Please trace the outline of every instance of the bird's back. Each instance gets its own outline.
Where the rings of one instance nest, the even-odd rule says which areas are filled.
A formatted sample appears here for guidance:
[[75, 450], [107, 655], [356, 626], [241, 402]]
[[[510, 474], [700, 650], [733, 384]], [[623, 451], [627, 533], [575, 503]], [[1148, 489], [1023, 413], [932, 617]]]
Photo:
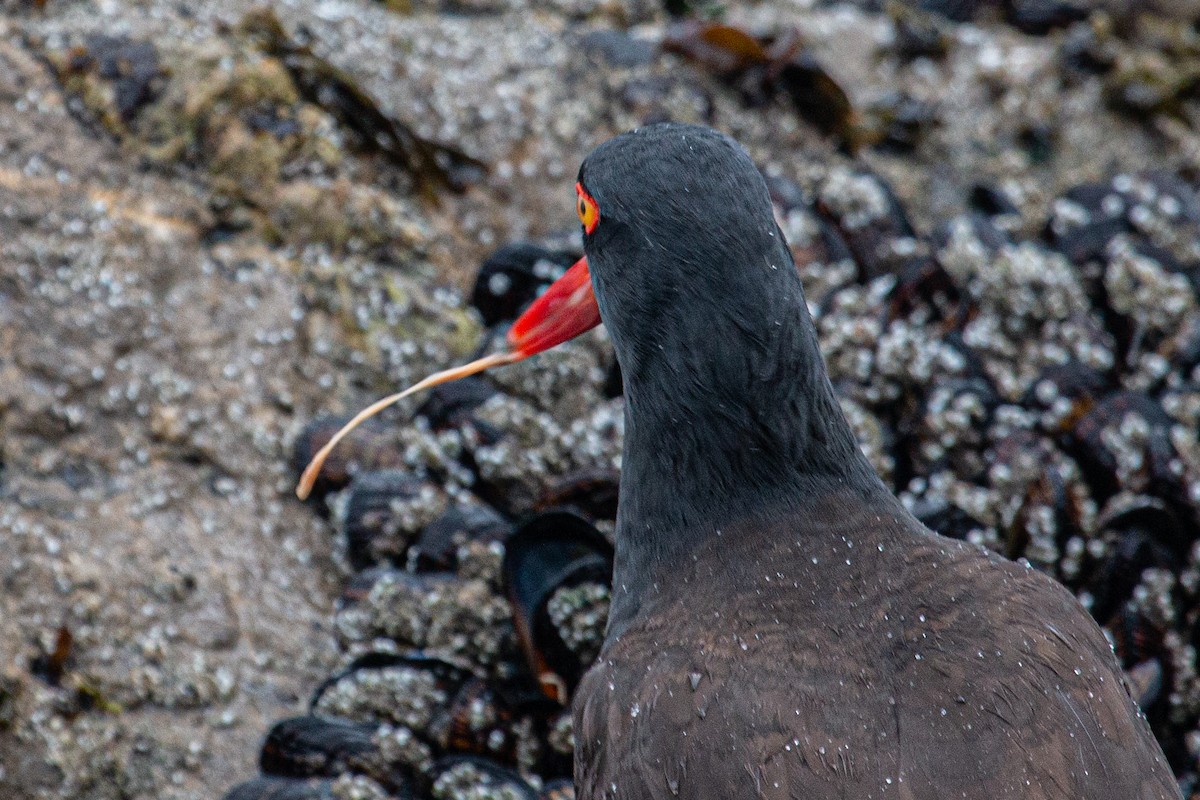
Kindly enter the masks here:
[[1041, 574], [965, 544], [934, 535], [902, 513], [881, 517], [866, 511], [849, 513], [844, 506], [822, 518], [796, 517], [714, 537], [688, 563], [674, 565], [660, 583], [661, 593], [618, 638], [611, 639], [576, 694], [576, 778], [580, 798], [804, 798], [1065, 798], [1163, 800], [1180, 796], [1170, 771], [1125, 686], [1118, 664], [1104, 636], [1067, 590]]

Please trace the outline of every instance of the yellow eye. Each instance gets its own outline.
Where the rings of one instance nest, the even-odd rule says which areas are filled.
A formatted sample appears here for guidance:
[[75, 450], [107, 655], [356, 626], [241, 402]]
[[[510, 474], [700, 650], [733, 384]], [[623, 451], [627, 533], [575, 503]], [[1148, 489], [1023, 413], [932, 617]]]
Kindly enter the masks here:
[[578, 199], [577, 210], [579, 218], [587, 234], [591, 234], [599, 223], [600, 215], [598, 204], [583, 188], [581, 184], [577, 182], [576, 189]]

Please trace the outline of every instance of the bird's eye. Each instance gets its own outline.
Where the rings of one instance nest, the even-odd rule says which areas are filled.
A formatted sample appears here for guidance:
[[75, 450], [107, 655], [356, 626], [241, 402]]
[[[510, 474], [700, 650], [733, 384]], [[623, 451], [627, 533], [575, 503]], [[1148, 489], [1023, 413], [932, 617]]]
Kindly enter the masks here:
[[590, 234], [594, 231], [600, 220], [600, 214], [598, 204], [583, 188], [581, 184], [577, 182], [576, 189], [578, 200], [577, 209], [578, 215], [586, 233]]

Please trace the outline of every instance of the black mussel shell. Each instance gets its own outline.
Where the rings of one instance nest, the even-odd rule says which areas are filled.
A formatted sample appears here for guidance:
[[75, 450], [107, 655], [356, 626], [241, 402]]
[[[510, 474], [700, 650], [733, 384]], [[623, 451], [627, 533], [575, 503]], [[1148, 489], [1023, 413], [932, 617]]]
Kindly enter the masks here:
[[1138, 414], [1150, 427], [1148, 452], [1143, 469], [1152, 484], [1164, 484], [1176, 493], [1179, 488], [1170, 485], [1177, 482], [1167, 464], [1173, 451], [1169, 436], [1172, 421], [1156, 400], [1145, 394], [1129, 391], [1119, 391], [1102, 399], [1080, 417], [1063, 441], [1064, 449], [1076, 459], [1094, 495], [1104, 501], [1121, 489], [1116, 457], [1104, 440], [1104, 430], [1118, 424], [1129, 414]]
[[1091, 9], [1080, 0], [1069, 2], [1062, 0], [1008, 0], [1005, 5], [1005, 15], [1008, 22], [1023, 33], [1034, 35], [1045, 35], [1056, 29], [1066, 27], [1076, 22], [1087, 19]]
[[1030, 509], [1034, 506], [1051, 509], [1056, 546], [1063, 548], [1069, 539], [1076, 537], [1087, 537], [1084, 522], [1085, 513], [1077, 497], [1070, 489], [1067, 476], [1057, 467], [1053, 443], [1028, 430], [1017, 430], [997, 442], [992, 449], [993, 465], [1016, 465], [1019, 459], [1035, 456], [1039, 467], [1037, 475], [1026, 487], [1022, 506], [1005, 535], [1007, 542], [1005, 556], [1014, 559], [1026, 556], [1030, 540]]
[[376, 726], [340, 718], [309, 715], [282, 720], [274, 725], [265, 739], [260, 756], [260, 770], [267, 775], [298, 778], [319, 777], [333, 778], [348, 773], [367, 775], [389, 790], [410, 788], [413, 777], [397, 765], [384, 763], [375, 740]]
[[331, 781], [325, 780], [310, 780], [282, 777], [261, 777], [236, 785], [225, 795], [224, 800], [336, 800]]
[[974, 20], [979, 12], [992, 4], [986, 0], [921, 0], [918, 6], [921, 10], [938, 14], [952, 21], [959, 22], [968, 22]]
[[[326, 504], [318, 501], [331, 492], [347, 487], [358, 473], [367, 470], [395, 467], [403, 465], [403, 455], [380, 423], [370, 420], [360, 426], [335, 448], [322, 467], [309, 499], [322, 514]], [[302, 428], [293, 445], [293, 466], [298, 477], [316, 454], [351, 418], [335, 416], [320, 416]]]
[[436, 685], [451, 697], [473, 677], [467, 666], [454, 663], [443, 658], [426, 654], [418, 651], [408, 653], [370, 652], [356, 658], [343, 669], [323, 681], [314, 692], [310, 701], [310, 710], [315, 713], [323, 695], [343, 680], [365, 671], [401, 668], [424, 672], [434, 677]]
[[1056, 424], [1055, 429], [1072, 427], [1076, 421], [1092, 407], [1097, 400], [1107, 394], [1111, 385], [1105, 374], [1074, 359], [1063, 364], [1057, 364], [1046, 367], [1033, 382], [1020, 401], [1024, 408], [1049, 410], [1063, 400], [1071, 407]]
[[487, 796], [504, 797], [510, 800], [538, 800], [538, 792], [514, 770], [505, 767], [489, 759], [470, 755], [446, 757], [437, 761], [433, 769], [434, 778], [430, 793], [435, 800], [454, 800], [462, 797], [481, 796], [475, 793], [481, 788], [489, 789]]
[[890, 92], [871, 104], [867, 111], [870, 117], [873, 130], [873, 144], [879, 150], [900, 155], [914, 152], [926, 137], [929, 131], [939, 124], [938, 108], [933, 104], [922, 101], [905, 92]]
[[440, 430], [456, 426], [469, 418], [471, 413], [496, 393], [495, 387], [488, 381], [480, 377], [469, 376], [433, 388], [416, 413], [427, 419], [434, 430]]
[[516, 764], [516, 740], [511, 731], [511, 724], [515, 716], [514, 711], [490, 683], [482, 678], [473, 678], [462, 685], [442, 714], [438, 715], [430, 732], [431, 738], [444, 752], [483, 755], [503, 760], [508, 765]]
[[1103, 260], [1106, 247], [1113, 237], [1130, 230], [1124, 211], [1124, 205], [1108, 199], [1116, 194], [1110, 182], [1083, 184], [1072, 188], [1063, 194], [1062, 200], [1083, 211], [1087, 218], [1067, 223], [1052, 217], [1044, 233], [1054, 249], [1066, 256], [1076, 266]]
[[879, 276], [896, 272], [908, 262], [909, 257], [896, 255], [890, 245], [897, 239], [915, 237], [915, 232], [900, 202], [889, 184], [881, 176], [861, 171], [856, 177], [874, 182], [884, 201], [885, 207], [881, 215], [864, 222], [842, 219], [834, 208], [824, 201], [819, 201], [814, 205], [815, 213], [835, 229], [853, 257], [859, 268], [859, 280], [864, 283], [868, 282]]
[[1155, 657], [1141, 662], [1128, 669], [1126, 675], [1133, 698], [1144, 713], [1155, 705], [1162, 696], [1165, 683], [1165, 673], [1161, 661]]
[[[1187, 379], [1193, 371], [1200, 366], [1200, 316], [1192, 316], [1184, 324], [1182, 328], [1169, 344], [1169, 348], [1166, 354], [1175, 369]], [[1200, 278], [1200, 269], [1196, 269], [1196, 274]]]
[[549, 617], [546, 604], [558, 589], [590, 582], [611, 586], [613, 547], [596, 528], [576, 514], [562, 510], [541, 512], [517, 528], [507, 543], [503, 569], [508, 597], [513, 608], [514, 622], [518, 637], [531, 669], [549, 696], [563, 703], [589, 665], [581, 662], [559, 635]]
[[457, 550], [470, 541], [486, 542], [507, 540], [513, 525], [490, 506], [482, 504], [455, 505], [423, 529], [409, 548], [406, 562], [408, 569], [418, 572], [454, 571], [457, 563]]
[[[485, 756], [509, 766], [517, 765], [519, 740], [516, 732], [516, 722], [527, 721], [539, 740], [543, 740], [551, 718], [562, 711], [561, 706], [549, 700], [538, 686], [525, 674], [506, 680], [472, 678], [464, 683], [441, 714], [437, 715], [431, 727], [430, 737], [443, 752]], [[571, 763], [553, 764], [553, 753], [543, 753], [537, 770], [541, 775], [570, 774]]]
[[[915, 420], [905, 420], [906, 425], [916, 424], [913, 436], [905, 436], [904, 443], [910, 450], [905, 454], [906, 464], [916, 466], [919, 474], [928, 474], [933, 462], [951, 469], [961, 477], [974, 480], [981, 478], [986, 465], [982, 455], [982, 449], [986, 441], [986, 430], [1001, 399], [986, 376], [948, 378], [923, 399], [923, 405]], [[947, 432], [940, 426], [952, 408], [969, 415], [976, 423], [965, 428], [956, 424], [952, 440], [943, 441], [941, 437]]]
[[924, 306], [933, 309], [935, 319], [948, 329], [958, 329], [966, 322], [970, 309], [970, 305], [946, 270], [932, 257], [911, 259], [900, 267], [895, 285], [889, 294], [886, 320], [909, 317], [917, 307]]
[[[1138, 495], [1130, 498], [1119, 497], [1109, 504], [1097, 520], [1098, 535], [1107, 542], [1107, 553], [1094, 568], [1085, 584], [1092, 596], [1091, 612], [1098, 621], [1107, 622], [1133, 594], [1145, 570], [1152, 568], [1175, 569], [1184, 561], [1195, 535], [1186, 530], [1177, 517], [1161, 499]], [[1131, 656], [1127, 663], [1139, 660]]]
[[804, 190], [798, 183], [782, 175], [772, 175], [764, 174], [764, 179], [772, 202], [785, 212], [804, 207], [808, 205]]
[[[941, 252], [950, 244], [955, 236], [960, 234], [964, 225], [968, 227], [971, 235], [984, 249], [987, 254], [994, 255], [1011, 242], [1010, 238], [997, 224], [993, 217], [1003, 214], [989, 214], [979, 211], [974, 211], [954, 218], [950, 221], [941, 225], [934, 231], [932, 239], [935, 251]], [[998, 207], [1003, 208], [1001, 200], [997, 198], [987, 201], [973, 193], [971, 202], [977, 202], [985, 207]], [[984, 190], [977, 186], [977, 190], [982, 193]]]
[[403, 470], [389, 469], [362, 473], [353, 480], [347, 492], [342, 526], [346, 542], [348, 560], [355, 569], [361, 570], [382, 562], [400, 563], [416, 531], [407, 531], [398, 506], [418, 498], [425, 492], [431, 491], [440, 494], [441, 490]]
[[1164, 687], [1172, 687], [1176, 678], [1170, 651], [1166, 644], [1167, 631], [1129, 603], [1104, 625], [1124, 669], [1130, 692], [1159, 738], [1163, 739], [1162, 731], [1171, 725], [1170, 714], [1169, 691], [1164, 692]]
[[572, 509], [591, 519], [615, 520], [616, 516], [620, 474], [618, 470], [600, 468], [573, 473], [558, 480], [546, 488], [535, 504], [535, 509], [542, 510], [558, 507]]
[[471, 296], [471, 303], [482, 315], [485, 325], [490, 326], [512, 320], [548, 286], [580, 257], [577, 253], [548, 249], [531, 243], [517, 243], [503, 246], [490, 255], [481, 266]]

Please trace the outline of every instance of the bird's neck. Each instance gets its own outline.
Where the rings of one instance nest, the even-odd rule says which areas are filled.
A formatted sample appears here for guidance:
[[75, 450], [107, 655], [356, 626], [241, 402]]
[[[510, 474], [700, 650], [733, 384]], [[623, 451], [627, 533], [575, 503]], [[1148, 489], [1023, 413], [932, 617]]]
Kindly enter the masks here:
[[[621, 631], [669, 580], [674, 565], [691, 558], [699, 546], [720, 535], [736, 560], [738, 534], [750, 520], [774, 520], [820, 508], [828, 497], [873, 499], [891, 496], [859, 449], [827, 377], [807, 310], [802, 308], [790, 326], [769, 325], [746, 340], [715, 348], [711, 339], [702, 347], [682, 348], [682, 360], [670, 361], [648, 353], [626, 353], [621, 363], [625, 378], [626, 426], [617, 529], [617, 553], [610, 634]], [[719, 323], [711, 335], [722, 336]]]

